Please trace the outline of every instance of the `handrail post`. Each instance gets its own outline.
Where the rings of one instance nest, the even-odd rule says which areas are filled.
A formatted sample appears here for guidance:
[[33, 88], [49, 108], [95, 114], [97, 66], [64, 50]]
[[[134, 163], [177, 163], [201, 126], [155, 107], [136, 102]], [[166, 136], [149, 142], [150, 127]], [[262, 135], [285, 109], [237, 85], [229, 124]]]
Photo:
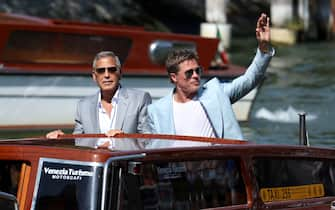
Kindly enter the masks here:
[[307, 141], [306, 128], [306, 113], [302, 112], [303, 113], [299, 113], [299, 144], [302, 145], [307, 145]]

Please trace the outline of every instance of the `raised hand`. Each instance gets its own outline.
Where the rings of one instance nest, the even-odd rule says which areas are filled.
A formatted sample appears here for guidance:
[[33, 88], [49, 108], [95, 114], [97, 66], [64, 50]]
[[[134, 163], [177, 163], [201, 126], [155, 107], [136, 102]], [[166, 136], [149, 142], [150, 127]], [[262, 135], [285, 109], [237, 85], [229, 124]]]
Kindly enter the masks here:
[[268, 52], [269, 51], [270, 43], [270, 18], [264, 13], [262, 13], [260, 17], [258, 19], [256, 29], [256, 38], [258, 41], [259, 45], [259, 49], [264, 53]]

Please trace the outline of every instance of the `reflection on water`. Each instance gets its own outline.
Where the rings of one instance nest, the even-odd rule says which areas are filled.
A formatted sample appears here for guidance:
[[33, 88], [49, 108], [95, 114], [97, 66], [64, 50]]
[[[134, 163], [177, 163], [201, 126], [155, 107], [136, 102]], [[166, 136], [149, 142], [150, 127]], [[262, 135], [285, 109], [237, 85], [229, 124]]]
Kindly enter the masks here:
[[[259, 119], [263, 119], [274, 122], [285, 123], [297, 123], [299, 120], [299, 115], [296, 113], [303, 113], [305, 112], [301, 111], [295, 109], [291, 106], [290, 105], [287, 109], [283, 109], [281, 108], [278, 110], [273, 111], [273, 112], [263, 107], [256, 111], [255, 116], [255, 118]], [[317, 119], [317, 115], [310, 113], [306, 116], [306, 120], [307, 122], [309, 121], [316, 120]]]

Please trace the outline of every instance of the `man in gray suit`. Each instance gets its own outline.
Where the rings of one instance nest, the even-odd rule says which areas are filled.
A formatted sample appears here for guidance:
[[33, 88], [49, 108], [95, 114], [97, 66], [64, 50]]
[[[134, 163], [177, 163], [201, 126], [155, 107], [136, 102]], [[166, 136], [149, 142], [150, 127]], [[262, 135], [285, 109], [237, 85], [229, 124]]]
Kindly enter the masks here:
[[[74, 134], [91, 133], [104, 133], [109, 137], [111, 137], [118, 133], [124, 132], [129, 133], [150, 133], [150, 128], [147, 122], [147, 105], [151, 103], [151, 97], [149, 93], [133, 89], [125, 88], [121, 86], [120, 81], [122, 75], [121, 68], [121, 64], [118, 57], [112, 51], [104, 51], [97, 54], [93, 61], [93, 66], [92, 77], [101, 90], [94, 95], [85, 97], [78, 102], [75, 118], [75, 123]], [[142, 142], [130, 141], [116, 141], [107, 137], [96, 142], [91, 139], [81, 139], [76, 141], [76, 145], [95, 147], [95, 146], [119, 149], [129, 149], [144, 148]], [[60, 129], [46, 134], [47, 138], [56, 138], [60, 135], [65, 134]]]

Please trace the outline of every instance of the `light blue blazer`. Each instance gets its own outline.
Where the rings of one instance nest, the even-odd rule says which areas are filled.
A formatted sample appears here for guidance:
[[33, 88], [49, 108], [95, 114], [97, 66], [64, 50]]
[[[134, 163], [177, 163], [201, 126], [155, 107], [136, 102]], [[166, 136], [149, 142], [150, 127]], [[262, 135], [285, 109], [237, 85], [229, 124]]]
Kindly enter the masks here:
[[[205, 83], [198, 91], [198, 97], [200, 102], [203, 107], [214, 130], [216, 137], [230, 139], [244, 139], [239, 125], [237, 121], [231, 105], [251, 91], [264, 77], [266, 69], [274, 53], [274, 48], [268, 53], [264, 54], [258, 49], [255, 57], [245, 73], [237, 78], [230, 82], [221, 83], [217, 78], [214, 78]], [[166, 134], [175, 134], [175, 129], [173, 115], [173, 90], [171, 93], [148, 106], [148, 112], [150, 125], [153, 133]], [[164, 145], [156, 145], [156, 147], [162, 146]]]

